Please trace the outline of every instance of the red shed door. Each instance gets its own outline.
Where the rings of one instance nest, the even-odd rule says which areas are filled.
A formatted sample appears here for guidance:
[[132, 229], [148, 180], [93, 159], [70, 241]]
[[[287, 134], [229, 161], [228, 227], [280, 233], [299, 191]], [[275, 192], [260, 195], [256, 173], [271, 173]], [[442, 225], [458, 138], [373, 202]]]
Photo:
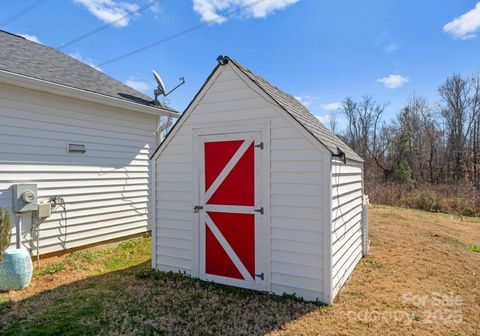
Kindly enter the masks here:
[[227, 284], [250, 288], [263, 288], [265, 281], [265, 272], [264, 268], [265, 252], [262, 242], [265, 237], [262, 228], [264, 210], [261, 199], [261, 157], [263, 145], [260, 141], [260, 132], [244, 133], [202, 136], [201, 146], [200, 175], [199, 185], [200, 201], [197, 210], [200, 214], [200, 276], [205, 279]]

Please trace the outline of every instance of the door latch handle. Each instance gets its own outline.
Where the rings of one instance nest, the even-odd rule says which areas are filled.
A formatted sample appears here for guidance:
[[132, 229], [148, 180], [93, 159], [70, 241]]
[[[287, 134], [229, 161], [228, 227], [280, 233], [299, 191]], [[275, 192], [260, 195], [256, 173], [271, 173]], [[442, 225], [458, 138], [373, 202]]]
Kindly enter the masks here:
[[264, 273], [259, 273], [261, 274], [255, 274], [255, 276], [259, 278], [263, 281], [264, 279]]
[[265, 143], [261, 142], [258, 144], [253, 146], [256, 148], [260, 148], [262, 151], [264, 148], [264, 144]]
[[202, 208], [203, 210], [203, 206], [197, 205], [195, 205], [193, 211], [194, 209], [194, 213], [198, 213]]
[[261, 207], [257, 209], [254, 209], [254, 212], [257, 212], [263, 215], [264, 213], [264, 209], [265, 208]]

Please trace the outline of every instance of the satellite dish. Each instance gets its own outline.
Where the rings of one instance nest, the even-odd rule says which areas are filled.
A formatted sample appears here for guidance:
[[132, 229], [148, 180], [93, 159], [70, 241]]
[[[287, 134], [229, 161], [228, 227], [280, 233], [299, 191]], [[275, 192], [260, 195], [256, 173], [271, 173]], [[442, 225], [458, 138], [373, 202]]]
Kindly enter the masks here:
[[154, 70], [152, 70], [153, 74], [154, 77], [157, 83], [157, 86], [158, 94], [156, 92], [156, 95], [161, 95], [165, 95], [166, 91], [164, 84], [159, 74]]
[[167, 93], [165, 87], [165, 86], [160, 76], [156, 71], [152, 69], [153, 75], [157, 83], [157, 87], [154, 91], [155, 98], [152, 103], [157, 106], [161, 104], [160, 103], [157, 96], [161, 95], [165, 97], [174, 91], [179, 87], [185, 83], [185, 79], [182, 77], [179, 78], [180, 82], [179, 84]]

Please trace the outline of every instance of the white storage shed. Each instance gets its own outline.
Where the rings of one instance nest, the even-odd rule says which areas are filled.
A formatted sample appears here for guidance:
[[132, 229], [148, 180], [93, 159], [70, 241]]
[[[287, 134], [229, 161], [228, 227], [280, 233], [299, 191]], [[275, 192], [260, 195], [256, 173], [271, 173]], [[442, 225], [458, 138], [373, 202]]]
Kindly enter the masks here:
[[326, 128], [297, 100], [272, 85], [230, 58], [219, 56], [219, 63], [169, 134], [153, 155], [155, 191], [153, 195], [153, 268], [166, 271], [184, 272], [198, 278], [219, 283], [281, 294], [294, 294], [305, 299], [331, 303], [359, 260], [366, 251], [367, 230], [364, 206], [362, 159], [343, 142]]
[[[57, 253], [69, 249], [145, 233], [149, 231], [150, 156], [160, 142], [158, 131], [159, 123], [179, 116], [174, 110], [163, 105], [153, 106], [151, 98], [110, 77], [104, 73], [52, 48], [0, 30], [0, 207], [8, 209], [12, 216], [11, 246], [22, 246], [35, 254]], [[34, 202], [14, 215], [14, 194], [22, 188], [34, 193]], [[50, 202], [57, 204], [50, 215], [44, 214], [38, 219], [37, 203]]]

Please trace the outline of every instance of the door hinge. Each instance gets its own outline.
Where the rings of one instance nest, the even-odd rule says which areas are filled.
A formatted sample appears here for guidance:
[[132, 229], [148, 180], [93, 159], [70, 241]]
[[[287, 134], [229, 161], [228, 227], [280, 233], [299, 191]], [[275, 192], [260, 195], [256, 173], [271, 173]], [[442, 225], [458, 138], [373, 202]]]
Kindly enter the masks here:
[[257, 209], [254, 209], [254, 212], [257, 212], [263, 215], [264, 213], [264, 209], [265, 208], [261, 207]]
[[264, 144], [265, 143], [261, 142], [258, 144], [253, 146], [256, 148], [260, 148], [262, 151], [264, 148]]
[[193, 209], [195, 213], [198, 213], [202, 208], [203, 210], [203, 206], [198, 205], [194, 206], [194, 209]]
[[259, 273], [261, 274], [255, 274], [255, 276], [259, 278], [263, 281], [264, 279], [264, 273]]

